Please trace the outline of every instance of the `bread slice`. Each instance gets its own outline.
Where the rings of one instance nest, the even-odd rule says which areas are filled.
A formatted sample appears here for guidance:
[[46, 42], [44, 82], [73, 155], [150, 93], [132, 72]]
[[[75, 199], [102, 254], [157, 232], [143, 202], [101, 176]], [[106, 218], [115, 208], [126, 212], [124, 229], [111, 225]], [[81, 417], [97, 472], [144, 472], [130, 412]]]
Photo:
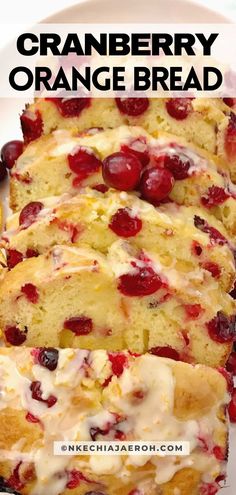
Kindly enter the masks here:
[[[224, 290], [229, 292], [232, 288], [235, 276], [235, 266], [232, 243], [221, 222], [212, 216], [202, 207], [187, 207], [169, 203], [156, 208], [152, 205], [130, 193], [109, 190], [103, 194], [87, 187], [83, 192], [74, 196], [67, 194], [61, 196], [41, 199], [34, 209], [34, 202], [27, 205], [22, 212], [14, 214], [7, 219], [7, 228], [2, 237], [2, 244], [7, 250], [10, 268], [27, 256], [42, 254], [48, 249], [58, 244], [70, 244], [78, 246], [88, 246], [105, 254], [113, 242], [120, 238], [129, 239], [130, 243], [138, 248], [156, 252], [164, 266], [171, 266], [186, 272], [199, 269], [204, 269], [221, 285]], [[208, 228], [201, 230], [201, 222], [205, 222]], [[218, 238], [213, 236], [218, 232]]]
[[92, 127], [115, 128], [124, 124], [141, 126], [148, 132], [154, 136], [160, 131], [168, 132], [178, 136], [184, 137], [188, 141], [212, 153], [216, 154], [227, 162], [234, 183], [236, 179], [236, 152], [235, 143], [236, 125], [235, 110], [227, 105], [220, 99], [195, 98], [149, 99], [133, 98], [113, 99], [99, 98], [89, 99], [73, 98], [69, 100], [54, 98], [48, 99], [39, 99], [34, 103], [27, 106], [21, 117], [21, 122], [24, 138], [28, 142], [39, 137], [43, 134], [48, 134], [57, 129], [74, 129], [79, 132]]
[[[181, 138], [159, 133], [155, 139], [146, 133], [143, 128], [123, 126], [117, 129], [98, 132], [94, 134], [86, 133], [79, 137], [68, 131], [56, 131], [31, 143], [20, 157], [11, 171], [10, 196], [11, 207], [16, 212], [28, 203], [47, 196], [60, 195], [67, 192], [75, 194], [84, 186], [98, 187], [103, 181], [101, 164], [103, 159], [115, 152], [125, 149], [144, 149], [150, 163], [146, 167], [153, 167], [159, 158], [173, 153], [178, 157], [184, 156], [189, 162], [188, 176], [182, 180], [176, 180], [173, 188], [168, 198], [178, 204], [193, 205], [200, 205], [223, 222], [229, 233], [235, 235], [236, 231], [236, 204], [235, 187], [229, 179], [227, 169], [216, 157], [194, 147]], [[88, 167], [82, 163], [76, 173], [71, 169], [68, 156], [74, 157], [83, 150], [92, 160]]]
[[109, 249], [106, 256], [92, 249], [63, 246], [56, 246], [42, 255], [23, 261], [6, 274], [0, 288], [0, 326], [3, 331], [6, 345], [81, 347], [92, 349], [102, 348], [116, 351], [127, 348], [134, 352], [144, 352], [159, 347], [174, 349], [175, 356], [189, 362], [219, 366], [224, 365], [230, 352], [235, 335], [235, 324], [234, 320], [235, 306], [234, 300], [220, 288], [218, 283], [206, 270], [197, 268], [190, 271], [181, 266], [165, 265], [157, 253], [137, 249], [124, 240], [117, 240]]
[[[203, 493], [216, 493], [219, 487], [219, 481], [225, 474], [225, 462], [227, 458], [227, 423], [224, 410], [228, 401], [226, 380], [218, 371], [199, 365], [194, 367], [188, 364], [147, 354], [136, 357], [127, 352], [109, 353], [103, 350], [90, 351], [84, 350], [0, 348], [0, 385], [2, 393], [0, 399], [0, 485], [6, 490], [21, 494], [80, 495], [96, 494], [103, 495], [138, 495], [199, 495]], [[181, 441], [190, 442], [190, 456], [126, 455], [121, 456], [107, 455], [101, 456], [91, 455], [53, 456], [53, 441], [89, 441], [102, 441]]]

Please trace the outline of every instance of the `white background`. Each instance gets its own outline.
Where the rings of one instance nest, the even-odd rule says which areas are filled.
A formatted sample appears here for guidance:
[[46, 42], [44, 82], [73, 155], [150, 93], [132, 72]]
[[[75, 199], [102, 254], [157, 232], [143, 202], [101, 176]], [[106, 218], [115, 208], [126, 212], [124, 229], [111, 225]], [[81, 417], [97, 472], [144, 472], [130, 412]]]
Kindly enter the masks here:
[[[86, 2], [88, 0], [0, 0], [1, 10], [0, 23], [1, 27], [0, 32], [0, 49], [4, 47], [10, 40], [13, 40], [17, 32], [14, 28], [14, 24], [22, 24], [22, 27], [26, 28], [31, 26], [31, 25], [41, 21], [59, 11], [80, 3]], [[226, 16], [236, 23], [236, 0], [192, 0], [196, 3], [201, 4]], [[187, 0], [187, 1], [191, 4], [191, 0]], [[144, 0], [136, 0], [140, 2]], [[176, 0], [176, 4], [179, 2]]]
[[[1, 0], [1, 9], [0, 24], [11, 23], [33, 23], [38, 22], [44, 18], [60, 10], [71, 6], [86, 0]], [[195, 0], [195, 1], [211, 8], [231, 17], [236, 23], [236, 0]], [[136, 0], [140, 2], [144, 0]]]

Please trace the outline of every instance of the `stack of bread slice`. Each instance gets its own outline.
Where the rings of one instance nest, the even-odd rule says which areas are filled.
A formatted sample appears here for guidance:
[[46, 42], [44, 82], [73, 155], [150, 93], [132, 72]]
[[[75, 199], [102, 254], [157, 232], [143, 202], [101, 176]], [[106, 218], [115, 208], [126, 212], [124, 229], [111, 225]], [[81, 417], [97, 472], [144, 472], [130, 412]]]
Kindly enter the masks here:
[[[0, 472], [2, 487], [23, 495], [200, 495], [216, 495], [224, 479], [228, 449], [226, 408], [231, 386], [224, 368], [235, 340], [235, 300], [230, 296], [235, 280], [236, 191], [234, 183], [233, 110], [224, 101], [197, 99], [150, 100], [145, 99], [89, 100], [73, 99], [69, 100], [38, 100], [26, 109], [21, 118], [26, 147], [11, 170], [10, 187], [10, 203], [13, 213], [7, 220], [0, 243], [6, 254], [6, 269], [0, 285], [0, 323], [4, 345], [0, 351]], [[54, 440], [89, 441], [188, 441], [191, 455], [185, 456], [131, 455], [102, 457], [94, 455], [53, 456]], [[111, 187], [104, 173], [104, 163], [118, 154], [139, 161], [142, 177], [153, 168], [168, 169], [173, 177], [172, 188], [163, 201], [151, 202], [141, 188]]]

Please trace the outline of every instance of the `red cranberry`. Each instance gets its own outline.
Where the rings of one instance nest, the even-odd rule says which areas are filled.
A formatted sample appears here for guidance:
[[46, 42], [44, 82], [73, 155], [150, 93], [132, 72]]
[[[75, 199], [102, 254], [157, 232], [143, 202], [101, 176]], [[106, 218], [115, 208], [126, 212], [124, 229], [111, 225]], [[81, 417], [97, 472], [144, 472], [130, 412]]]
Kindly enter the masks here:
[[121, 208], [115, 213], [111, 219], [111, 222], [109, 223], [109, 227], [113, 232], [119, 236], [127, 238], [132, 237], [138, 234], [142, 228], [142, 221], [138, 217], [133, 215], [131, 210], [128, 208]]
[[235, 156], [236, 152], [236, 115], [233, 113], [231, 113], [229, 121], [228, 127], [225, 134], [225, 149], [227, 154], [229, 158], [233, 158]]
[[233, 289], [231, 290], [230, 295], [233, 299], [236, 299], [236, 283], [235, 281]]
[[30, 226], [36, 220], [38, 215], [42, 209], [43, 208], [43, 204], [42, 203], [37, 201], [38, 202], [31, 202], [24, 207], [21, 211], [20, 215], [19, 216], [19, 225], [23, 225], [26, 228]]
[[39, 252], [37, 250], [30, 248], [28, 248], [26, 252], [26, 258], [37, 257], [39, 256]]
[[9, 269], [11, 269], [13, 268], [19, 263], [23, 260], [23, 254], [18, 251], [14, 249], [10, 249], [8, 250], [7, 251], [7, 264]]
[[[119, 414], [113, 413], [115, 421], [111, 423], [112, 422], [107, 422], [104, 428], [96, 427], [91, 427], [89, 433], [90, 431], [90, 435], [93, 441], [96, 441], [98, 435], [102, 435], [104, 436], [108, 434], [114, 426], [116, 426], [122, 420], [120, 416], [118, 415]], [[117, 431], [118, 430], [114, 430], [115, 435]]]
[[227, 239], [216, 229], [208, 224], [207, 221], [196, 215], [194, 217], [194, 226], [203, 232], [209, 234], [211, 242], [214, 244], [217, 243], [215, 244], [223, 245], [228, 243]]
[[93, 328], [93, 324], [92, 319], [84, 316], [79, 316], [81, 317], [72, 317], [64, 321], [64, 329], [67, 329], [73, 332], [76, 336], [85, 335], [86, 335], [92, 332]]
[[236, 376], [236, 352], [232, 352], [228, 360], [226, 365], [226, 369], [230, 372], [233, 373], [234, 376]]
[[125, 441], [126, 440], [126, 436], [125, 433], [120, 430], [116, 430], [115, 433], [115, 440]]
[[19, 469], [22, 463], [22, 461], [20, 461], [16, 466], [13, 471], [13, 472], [7, 481], [7, 483], [12, 489], [16, 490], [20, 490], [24, 488], [24, 485], [20, 479]]
[[217, 483], [210, 484], [206, 483], [205, 483], [201, 486], [200, 491], [200, 495], [216, 495], [219, 489], [219, 487]]
[[172, 174], [169, 170], [162, 168], [150, 168], [145, 171], [142, 176], [140, 184], [140, 190], [143, 198], [148, 201], [155, 204], [155, 203], [159, 202], [168, 197], [169, 194], [173, 188], [174, 184], [174, 178]]
[[192, 244], [192, 250], [193, 254], [197, 256], [201, 256], [201, 255], [203, 251], [202, 247], [197, 241], [193, 241]]
[[185, 305], [184, 308], [188, 317], [191, 319], [197, 319], [201, 314], [203, 310], [203, 309], [200, 304], [187, 304], [189, 305]]
[[213, 454], [215, 455], [216, 459], [220, 461], [224, 461], [226, 456], [225, 452], [225, 448], [224, 450], [223, 448], [219, 446], [215, 446], [214, 448], [213, 446]]
[[228, 407], [228, 409], [230, 420], [231, 422], [236, 423], [236, 388], [234, 388], [231, 401]]
[[23, 151], [23, 145], [24, 145], [23, 141], [15, 140], [14, 141], [10, 141], [5, 144], [2, 148], [1, 153], [1, 159], [3, 163], [6, 168], [10, 169], [14, 166], [15, 162], [22, 153]]
[[192, 106], [191, 99], [189, 98], [170, 98], [166, 103], [166, 109], [169, 115], [173, 118], [177, 120], [183, 120], [187, 118], [188, 116], [192, 111]]
[[162, 287], [162, 281], [158, 274], [149, 266], [145, 266], [141, 268], [139, 267], [136, 268], [135, 273], [128, 273], [123, 275], [119, 277], [119, 283], [118, 288], [120, 292], [127, 296], [135, 296], [140, 297], [150, 295], [154, 293]]
[[96, 441], [98, 435], [106, 435], [109, 431], [108, 429], [104, 429], [104, 430], [98, 427], [91, 427], [89, 432], [90, 434], [91, 439], [94, 441]]
[[54, 371], [57, 367], [59, 355], [59, 351], [57, 349], [49, 347], [50, 348], [44, 348], [40, 349], [38, 355], [37, 359], [38, 363], [39, 364], [43, 367], [44, 367], [51, 371]]
[[216, 483], [220, 484], [223, 480], [225, 483], [226, 475], [224, 474], [219, 474], [221, 475], [217, 476], [216, 481], [215, 479]]
[[67, 489], [73, 489], [77, 488], [80, 484], [81, 483], [81, 479], [78, 472], [78, 476], [76, 470], [74, 470], [69, 473], [69, 479], [66, 486]]
[[142, 495], [142, 493], [136, 488], [132, 490], [127, 494], [130, 495]]
[[43, 123], [41, 115], [39, 111], [38, 110], [34, 113], [31, 112], [27, 110], [22, 114], [20, 121], [21, 119], [21, 124], [24, 140], [26, 144], [38, 138], [42, 135], [43, 131]]
[[8, 174], [7, 175], [7, 170], [4, 164], [0, 161], [0, 182], [1, 182], [6, 178]]
[[30, 176], [29, 172], [24, 172], [26, 173], [21, 174], [17, 172], [12, 172], [12, 170], [10, 174], [12, 178], [13, 178], [17, 181], [21, 182], [25, 184], [29, 184], [32, 183], [32, 179], [33, 180]]
[[0, 493], [7, 493], [11, 495], [21, 495], [20, 492], [17, 491], [11, 487], [10, 486], [7, 480], [5, 480], [1, 475], [0, 477]]
[[110, 187], [114, 187], [115, 189], [127, 191], [130, 190], [134, 190], [138, 184], [140, 180], [142, 165], [139, 159], [131, 153], [125, 152], [120, 151], [112, 154], [107, 157], [103, 162], [103, 169], [102, 167], [103, 178], [106, 184]]
[[124, 368], [128, 366], [128, 360], [126, 355], [121, 353], [109, 353], [108, 356], [112, 366], [112, 373], [118, 377], [123, 373], [124, 369]]
[[174, 153], [176, 154], [168, 154], [162, 155], [155, 157], [155, 161], [158, 166], [159, 163], [163, 166], [169, 170], [173, 175], [175, 180], [181, 180], [185, 179], [189, 177], [189, 170], [190, 168], [193, 164], [193, 160], [183, 153], [177, 153], [179, 154]]
[[213, 278], [219, 278], [221, 274], [221, 270], [219, 265], [216, 263], [212, 262], [208, 261], [210, 262], [205, 262], [200, 265], [206, 270], [211, 273]]
[[39, 381], [33, 381], [30, 386], [30, 389], [32, 393], [32, 397], [33, 399], [43, 403], [47, 404], [48, 408], [49, 408], [53, 407], [56, 403], [57, 402], [57, 398], [55, 396], [51, 395], [47, 398], [49, 399], [43, 399], [42, 397], [41, 382]]
[[92, 189], [102, 193], [104, 194], [110, 189], [104, 184], [98, 184], [94, 186], [93, 185]]
[[18, 327], [14, 326], [8, 326], [10, 327], [6, 327], [5, 332], [4, 330], [6, 340], [8, 343], [14, 346], [18, 346], [22, 345], [25, 341], [27, 337], [26, 336], [27, 330], [26, 332], [22, 332]]
[[208, 190], [207, 194], [202, 197], [201, 200], [202, 203], [205, 207], [210, 208], [215, 206], [220, 205], [226, 201], [230, 196], [222, 187], [216, 186], [211, 186]]
[[235, 318], [233, 317], [227, 317], [223, 312], [219, 311], [216, 316], [209, 322], [207, 324], [208, 331], [211, 338], [213, 340], [220, 343], [229, 343], [234, 341], [236, 337]]
[[90, 105], [91, 99], [89, 98], [46, 98], [46, 100], [53, 102], [56, 106], [61, 115], [66, 118], [74, 117], [78, 117], [84, 109], [89, 107]]
[[41, 421], [38, 418], [29, 412], [26, 415], [26, 420], [31, 423], [38, 423]]
[[224, 103], [228, 106], [231, 107], [233, 107], [235, 104], [235, 98], [223, 98]]
[[227, 383], [227, 387], [230, 394], [231, 395], [232, 395], [234, 386], [233, 377], [232, 373], [228, 372], [225, 368], [221, 367], [217, 368], [217, 369], [225, 379]]
[[77, 186], [81, 182], [86, 179], [91, 175], [95, 174], [100, 170], [102, 163], [96, 156], [93, 151], [89, 148], [78, 146], [77, 145], [68, 156], [68, 161], [70, 169], [77, 175], [76, 180]]
[[116, 102], [117, 106], [121, 113], [131, 116], [138, 116], [142, 114], [147, 110], [149, 106], [149, 102], [148, 98], [116, 98]]
[[103, 436], [107, 435], [110, 431], [111, 425], [109, 422], [104, 429], [102, 429], [98, 427], [91, 427], [89, 432], [92, 440], [95, 441], [96, 441], [98, 435], [103, 435]]
[[38, 291], [35, 285], [31, 283], [28, 283], [21, 287], [21, 291], [31, 303], [35, 303], [34, 304], [38, 302], [39, 296]]
[[137, 157], [144, 167], [145, 166], [149, 163], [150, 156], [149, 158], [149, 153], [147, 145], [146, 138], [142, 136], [138, 138], [133, 140], [127, 145], [128, 144], [123, 144], [121, 147], [121, 151], [131, 153]]
[[177, 350], [169, 346], [164, 346], [162, 347], [154, 347], [149, 350], [149, 354], [150, 353], [156, 356], [172, 359], [176, 361], [178, 361], [180, 360], [180, 356]]
[[74, 469], [68, 473], [68, 481], [66, 487], [66, 488], [71, 489], [77, 488], [80, 485], [81, 481], [90, 482], [81, 472], [76, 470], [77, 469]]

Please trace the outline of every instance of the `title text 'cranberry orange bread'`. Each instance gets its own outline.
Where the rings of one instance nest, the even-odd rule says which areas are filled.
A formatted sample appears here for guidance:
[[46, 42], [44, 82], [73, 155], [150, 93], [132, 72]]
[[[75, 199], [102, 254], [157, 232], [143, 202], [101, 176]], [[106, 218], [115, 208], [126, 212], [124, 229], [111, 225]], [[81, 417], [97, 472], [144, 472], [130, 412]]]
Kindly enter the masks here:
[[[85, 134], [78, 137], [67, 131], [57, 131], [30, 144], [19, 158], [11, 171], [11, 206], [14, 211], [19, 210], [28, 203], [47, 196], [58, 195], [67, 192], [75, 194], [83, 187], [89, 185], [100, 189], [105, 174], [105, 180], [109, 185], [121, 190], [137, 190], [147, 201], [154, 202], [157, 207], [161, 202], [173, 201], [178, 204], [193, 205], [201, 205], [208, 211], [221, 220], [229, 232], [236, 234], [236, 186], [230, 181], [227, 171], [218, 159], [200, 149], [195, 148], [180, 138], [169, 135], [159, 134], [156, 139], [147, 134], [142, 128], [123, 126], [117, 129]], [[123, 172], [111, 178], [108, 170], [110, 166], [114, 169], [113, 162], [115, 158], [116, 174], [119, 169]], [[156, 187], [158, 181], [158, 189], [152, 198], [152, 186]], [[158, 179], [154, 177], [158, 173]]]
[[128, 349], [135, 352], [143, 352], [147, 350], [158, 353], [157, 347], [164, 347], [169, 357], [169, 351], [184, 361], [206, 363], [213, 366], [224, 365], [230, 352], [235, 336], [235, 301], [224, 292], [208, 270], [196, 268], [190, 271], [180, 264], [175, 268], [157, 254], [149, 251], [138, 250], [126, 241], [116, 241], [109, 249], [107, 257], [91, 249], [62, 246], [56, 246], [44, 254], [21, 262], [6, 274], [0, 288], [0, 324], [7, 345], [82, 347], [90, 349], [104, 348], [110, 350]]
[[182, 137], [204, 149], [226, 160], [229, 165], [233, 180], [236, 180], [236, 147], [235, 143], [236, 133], [236, 119], [233, 106], [234, 100], [229, 98], [224, 100], [200, 98], [193, 99], [187, 98], [156, 99], [138, 98], [97, 99], [79, 98], [64, 99], [59, 98], [39, 99], [34, 104], [27, 106], [21, 118], [22, 130], [26, 144], [44, 134], [48, 134], [57, 129], [74, 129], [79, 132], [92, 127], [114, 128], [124, 124], [141, 126], [154, 136], [160, 131], [169, 132]]
[[[127, 352], [116, 354], [101, 350], [90, 352], [86, 350], [28, 349], [0, 349], [0, 448], [1, 452], [0, 471], [2, 485], [12, 489], [23, 495], [68, 495], [72, 493], [76, 495], [132, 495], [200, 495], [217, 492], [225, 473], [225, 461], [227, 457], [227, 425], [224, 411], [228, 400], [226, 380], [218, 371], [202, 366], [194, 366], [150, 355], [133, 356]], [[52, 456], [54, 440], [69, 441], [167, 441], [185, 441], [190, 443], [190, 456], [128, 455], [92, 455]]]
[[161, 262], [174, 268], [186, 271], [196, 270], [198, 266], [208, 271], [228, 293], [232, 288], [235, 276], [235, 265], [232, 244], [221, 222], [212, 216], [203, 208], [179, 206], [173, 203], [169, 203], [156, 208], [149, 203], [140, 199], [131, 193], [114, 191], [110, 189], [104, 194], [86, 187], [83, 192], [72, 197], [68, 194], [44, 199], [27, 204], [21, 212], [13, 215], [7, 219], [7, 228], [2, 237], [2, 245], [7, 249], [8, 267], [11, 269], [24, 258], [38, 255], [57, 244], [72, 244], [80, 246], [86, 245], [106, 254], [110, 245], [120, 237], [127, 239], [138, 248], [150, 250], [158, 253]]

